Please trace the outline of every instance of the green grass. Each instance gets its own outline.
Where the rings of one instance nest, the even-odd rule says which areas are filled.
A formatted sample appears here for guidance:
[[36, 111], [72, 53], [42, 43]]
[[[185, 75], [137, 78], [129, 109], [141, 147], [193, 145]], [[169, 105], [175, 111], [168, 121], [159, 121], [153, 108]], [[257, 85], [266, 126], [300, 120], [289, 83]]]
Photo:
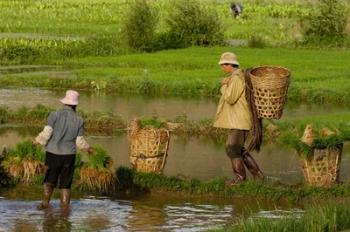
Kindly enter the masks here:
[[278, 200], [287, 200], [293, 202], [300, 202], [305, 200], [330, 198], [334, 199], [339, 198], [346, 198], [350, 197], [350, 191], [349, 184], [341, 184], [330, 188], [320, 187], [314, 187], [305, 185], [297, 186], [288, 186], [277, 183], [264, 182], [258, 181], [248, 181], [233, 187], [225, 187], [225, 178], [221, 177], [208, 181], [201, 181], [194, 179], [185, 180], [174, 176], [168, 176], [151, 173], [141, 173], [135, 172], [128, 168], [123, 167], [119, 167], [116, 172], [119, 182], [119, 186], [123, 191], [130, 190], [141, 191], [139, 190], [150, 191], [164, 191], [177, 192], [192, 195], [206, 195], [231, 198], [238, 197], [247, 197], [266, 198], [277, 201]]
[[299, 218], [295, 216], [283, 217], [278, 219], [268, 218], [257, 218], [251, 217], [246, 219], [242, 219], [235, 225], [224, 229], [214, 230], [218, 231], [257, 232], [267, 231], [272, 232], [312, 232], [335, 231], [342, 231], [346, 229], [350, 229], [350, 206], [349, 202], [341, 203], [336, 203], [324, 203], [320, 205], [315, 205], [310, 208], [306, 209], [304, 215]]
[[[130, 2], [126, 0], [95, 0], [89, 1], [75, 0], [71, 1], [65, 0], [54, 0], [49, 2], [43, 0], [33, 1], [35, 0], [23, 1], [18, 0], [14, 1], [0, 1], [0, 32], [6, 33], [0, 36], [13, 40], [21, 38], [25, 41], [39, 40], [33, 43], [39, 44], [34, 50], [34, 54], [40, 52], [45, 55], [49, 49], [40, 42], [40, 38], [47, 36], [46, 40], [50, 42], [62, 43], [56, 40], [90, 40], [91, 38], [112, 37], [119, 41], [121, 34], [121, 22], [125, 15], [126, 10]], [[218, 13], [220, 20], [225, 27], [225, 39], [239, 39], [248, 40], [253, 36], [261, 37], [271, 46], [294, 46], [296, 40], [300, 40], [300, 27], [298, 18], [307, 14], [314, 8], [313, 4], [308, 3], [298, 0], [284, 2], [271, 0], [265, 1], [247, 0], [242, 2], [244, 6], [244, 13], [240, 19], [234, 19], [229, 11], [230, 0], [222, 1], [202, 1], [208, 8], [212, 8]], [[108, 48], [116, 44], [111, 39], [98, 44], [93, 43], [88, 46], [83, 43], [75, 43], [73, 51], [67, 43], [63, 50], [56, 50], [49, 55], [59, 57], [70, 51], [77, 56], [91, 52], [102, 46]], [[159, 21], [156, 32], [167, 31], [165, 20], [168, 16], [168, 11], [172, 9], [171, 1], [161, 0], [152, 3], [159, 13]], [[10, 53], [17, 54], [15, 50], [9, 49]], [[350, 7], [347, 3], [345, 7], [350, 11]], [[25, 46], [25, 50], [31, 47]], [[0, 59], [4, 56], [0, 53]]]
[[133, 54], [108, 57], [90, 57], [59, 60], [51, 63], [62, 66], [71, 71], [63, 76], [59, 76], [55, 73], [39, 73], [3, 74], [0, 80], [0, 87], [36, 87], [57, 89], [61, 88], [65, 89], [69, 88], [89, 90], [96, 89], [91, 81], [104, 82], [101, 89], [107, 92], [132, 92], [140, 94], [202, 96], [219, 96], [219, 82], [223, 74], [217, 63], [220, 56], [223, 52], [232, 50], [236, 53], [243, 68], [262, 65], [278, 65], [291, 69], [292, 77], [287, 100], [298, 103], [349, 103], [350, 97], [350, 75], [348, 71], [348, 60], [350, 60], [350, 51], [335, 49], [322, 50], [314, 49], [287, 49], [279, 48], [257, 49], [221, 47], [205, 48], [194, 47], [186, 49], [162, 51], [150, 54]]
[[[294, 147], [299, 142], [299, 138], [301, 137], [306, 125], [312, 123], [317, 128], [321, 129], [325, 127], [341, 132], [341, 135], [334, 140], [331, 138], [329, 141], [325, 140], [320, 140], [321, 145], [327, 144], [330, 145], [342, 141], [348, 141], [350, 132], [349, 127], [350, 113], [347, 112], [343, 113], [337, 113], [315, 116], [303, 116], [291, 119], [269, 120], [264, 120], [264, 143], [278, 143], [282, 145], [290, 145]], [[171, 133], [182, 136], [204, 136], [218, 142], [224, 142], [227, 135], [227, 130], [212, 127], [212, 119], [210, 118], [197, 121], [190, 120], [184, 115], [180, 115], [172, 118], [157, 120], [150, 119], [146, 124], [155, 125], [161, 127], [164, 121], [178, 123], [181, 125]], [[128, 123], [130, 119], [126, 119], [111, 113], [101, 113], [101, 112], [87, 113], [79, 110], [78, 113], [85, 119], [85, 128], [88, 133], [111, 135], [126, 131]], [[41, 104], [33, 108], [22, 107], [16, 111], [12, 111], [5, 108], [0, 108], [0, 124], [21, 124], [39, 127], [44, 127], [49, 113], [54, 110]], [[276, 129], [271, 129], [272, 124]]]
[[[8, 123], [13, 124], [23, 124], [28, 125], [29, 121], [31, 127], [43, 127], [47, 120], [49, 114], [53, 109], [42, 105], [38, 105], [33, 108], [22, 107], [16, 111], [10, 111], [5, 108], [0, 108], [0, 124]], [[95, 112], [90, 114], [80, 111], [77, 113], [84, 118], [85, 127], [87, 131], [99, 134], [100, 133], [107, 135], [114, 134], [121, 131], [126, 129], [126, 123], [117, 115], [110, 113], [105, 113]]]

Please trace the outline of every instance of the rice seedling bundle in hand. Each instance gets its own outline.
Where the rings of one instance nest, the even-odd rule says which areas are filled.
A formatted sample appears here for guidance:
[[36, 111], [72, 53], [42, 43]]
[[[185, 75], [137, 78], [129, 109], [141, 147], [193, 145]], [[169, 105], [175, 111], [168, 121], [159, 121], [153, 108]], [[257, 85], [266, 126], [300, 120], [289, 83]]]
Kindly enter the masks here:
[[111, 159], [106, 152], [102, 147], [94, 146], [95, 152], [89, 156], [88, 162], [84, 163], [80, 171], [80, 182], [83, 189], [102, 192], [108, 192], [114, 190], [116, 186], [115, 187], [116, 180], [115, 176], [111, 168], [113, 163]]
[[30, 183], [34, 182], [36, 177], [44, 173], [46, 169], [44, 163], [44, 152], [41, 147], [36, 146], [32, 144], [32, 142], [28, 140], [17, 144], [15, 148], [11, 148], [7, 149], [5, 153], [5, 157], [2, 163], [3, 166], [8, 175], [13, 178], [17, 181], [25, 183]]

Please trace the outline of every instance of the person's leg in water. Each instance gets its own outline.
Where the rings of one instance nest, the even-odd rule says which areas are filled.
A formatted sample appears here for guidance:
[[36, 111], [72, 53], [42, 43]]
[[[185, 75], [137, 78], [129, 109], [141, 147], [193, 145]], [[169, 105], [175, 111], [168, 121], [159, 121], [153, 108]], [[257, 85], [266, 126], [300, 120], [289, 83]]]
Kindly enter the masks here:
[[243, 130], [231, 129], [229, 132], [228, 137], [226, 143], [226, 153], [227, 155], [230, 159], [234, 175], [235, 175], [236, 179], [233, 180], [226, 183], [226, 184], [231, 185], [233, 185], [237, 183], [242, 182], [246, 180], [246, 173], [244, 165], [243, 157], [242, 156], [242, 152], [244, 148], [245, 135]]
[[68, 208], [70, 204], [71, 194], [71, 185], [73, 180], [74, 170], [75, 159], [76, 155], [64, 155], [62, 156], [63, 162], [63, 166], [60, 177], [60, 185], [59, 187], [61, 191], [60, 196], [60, 203], [62, 208]]
[[45, 209], [49, 207], [50, 200], [54, 189], [57, 183], [58, 179], [61, 169], [61, 163], [60, 163], [57, 155], [47, 152], [46, 153], [45, 164], [47, 168], [47, 170], [45, 176], [43, 188], [43, 193], [42, 202], [39, 206], [38, 204], [38, 209]]
[[261, 179], [261, 180], [265, 179], [265, 176], [254, 159], [250, 154], [249, 152], [244, 149], [242, 156], [243, 156], [243, 160], [245, 165], [248, 169], [252, 175], [255, 179]]

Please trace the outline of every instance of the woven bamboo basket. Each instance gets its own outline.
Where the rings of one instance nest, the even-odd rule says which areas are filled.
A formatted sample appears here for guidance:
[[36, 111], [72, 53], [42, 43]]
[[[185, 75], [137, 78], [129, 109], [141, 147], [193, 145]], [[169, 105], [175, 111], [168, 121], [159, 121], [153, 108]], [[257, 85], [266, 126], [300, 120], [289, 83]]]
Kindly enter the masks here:
[[132, 120], [129, 125], [128, 133], [129, 147], [129, 154], [130, 162], [133, 167], [133, 169], [139, 172], [149, 172], [160, 173], [163, 171], [166, 161], [170, 138], [170, 132], [166, 129], [157, 129], [151, 128], [141, 129], [137, 120]]
[[288, 88], [290, 79], [290, 71], [286, 68], [274, 66], [260, 66], [262, 67], [253, 68], [249, 73], [251, 80], [253, 88], [255, 103], [257, 110], [259, 118], [264, 118], [277, 119], [281, 118], [283, 112], [283, 108], [286, 101]]
[[318, 149], [314, 149], [312, 156], [308, 159], [301, 159], [300, 162], [305, 179], [305, 181], [311, 185], [316, 186], [329, 186], [333, 185], [337, 183], [339, 179], [339, 174], [342, 151], [343, 146], [342, 145], [336, 148]]

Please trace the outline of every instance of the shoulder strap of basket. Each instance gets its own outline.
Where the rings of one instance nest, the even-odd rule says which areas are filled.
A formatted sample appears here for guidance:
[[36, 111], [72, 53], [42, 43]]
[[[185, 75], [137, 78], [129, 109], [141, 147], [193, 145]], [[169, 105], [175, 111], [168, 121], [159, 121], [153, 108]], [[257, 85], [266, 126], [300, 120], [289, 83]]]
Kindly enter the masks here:
[[252, 136], [250, 141], [249, 142], [247, 150], [250, 151], [255, 150], [259, 151], [261, 146], [263, 137], [262, 124], [262, 119], [258, 117], [258, 113], [256, 107], [254, 99], [254, 92], [252, 84], [250, 77], [250, 72], [253, 68], [248, 68], [243, 70], [245, 82], [246, 89], [246, 97], [251, 115], [252, 125], [251, 134]]

